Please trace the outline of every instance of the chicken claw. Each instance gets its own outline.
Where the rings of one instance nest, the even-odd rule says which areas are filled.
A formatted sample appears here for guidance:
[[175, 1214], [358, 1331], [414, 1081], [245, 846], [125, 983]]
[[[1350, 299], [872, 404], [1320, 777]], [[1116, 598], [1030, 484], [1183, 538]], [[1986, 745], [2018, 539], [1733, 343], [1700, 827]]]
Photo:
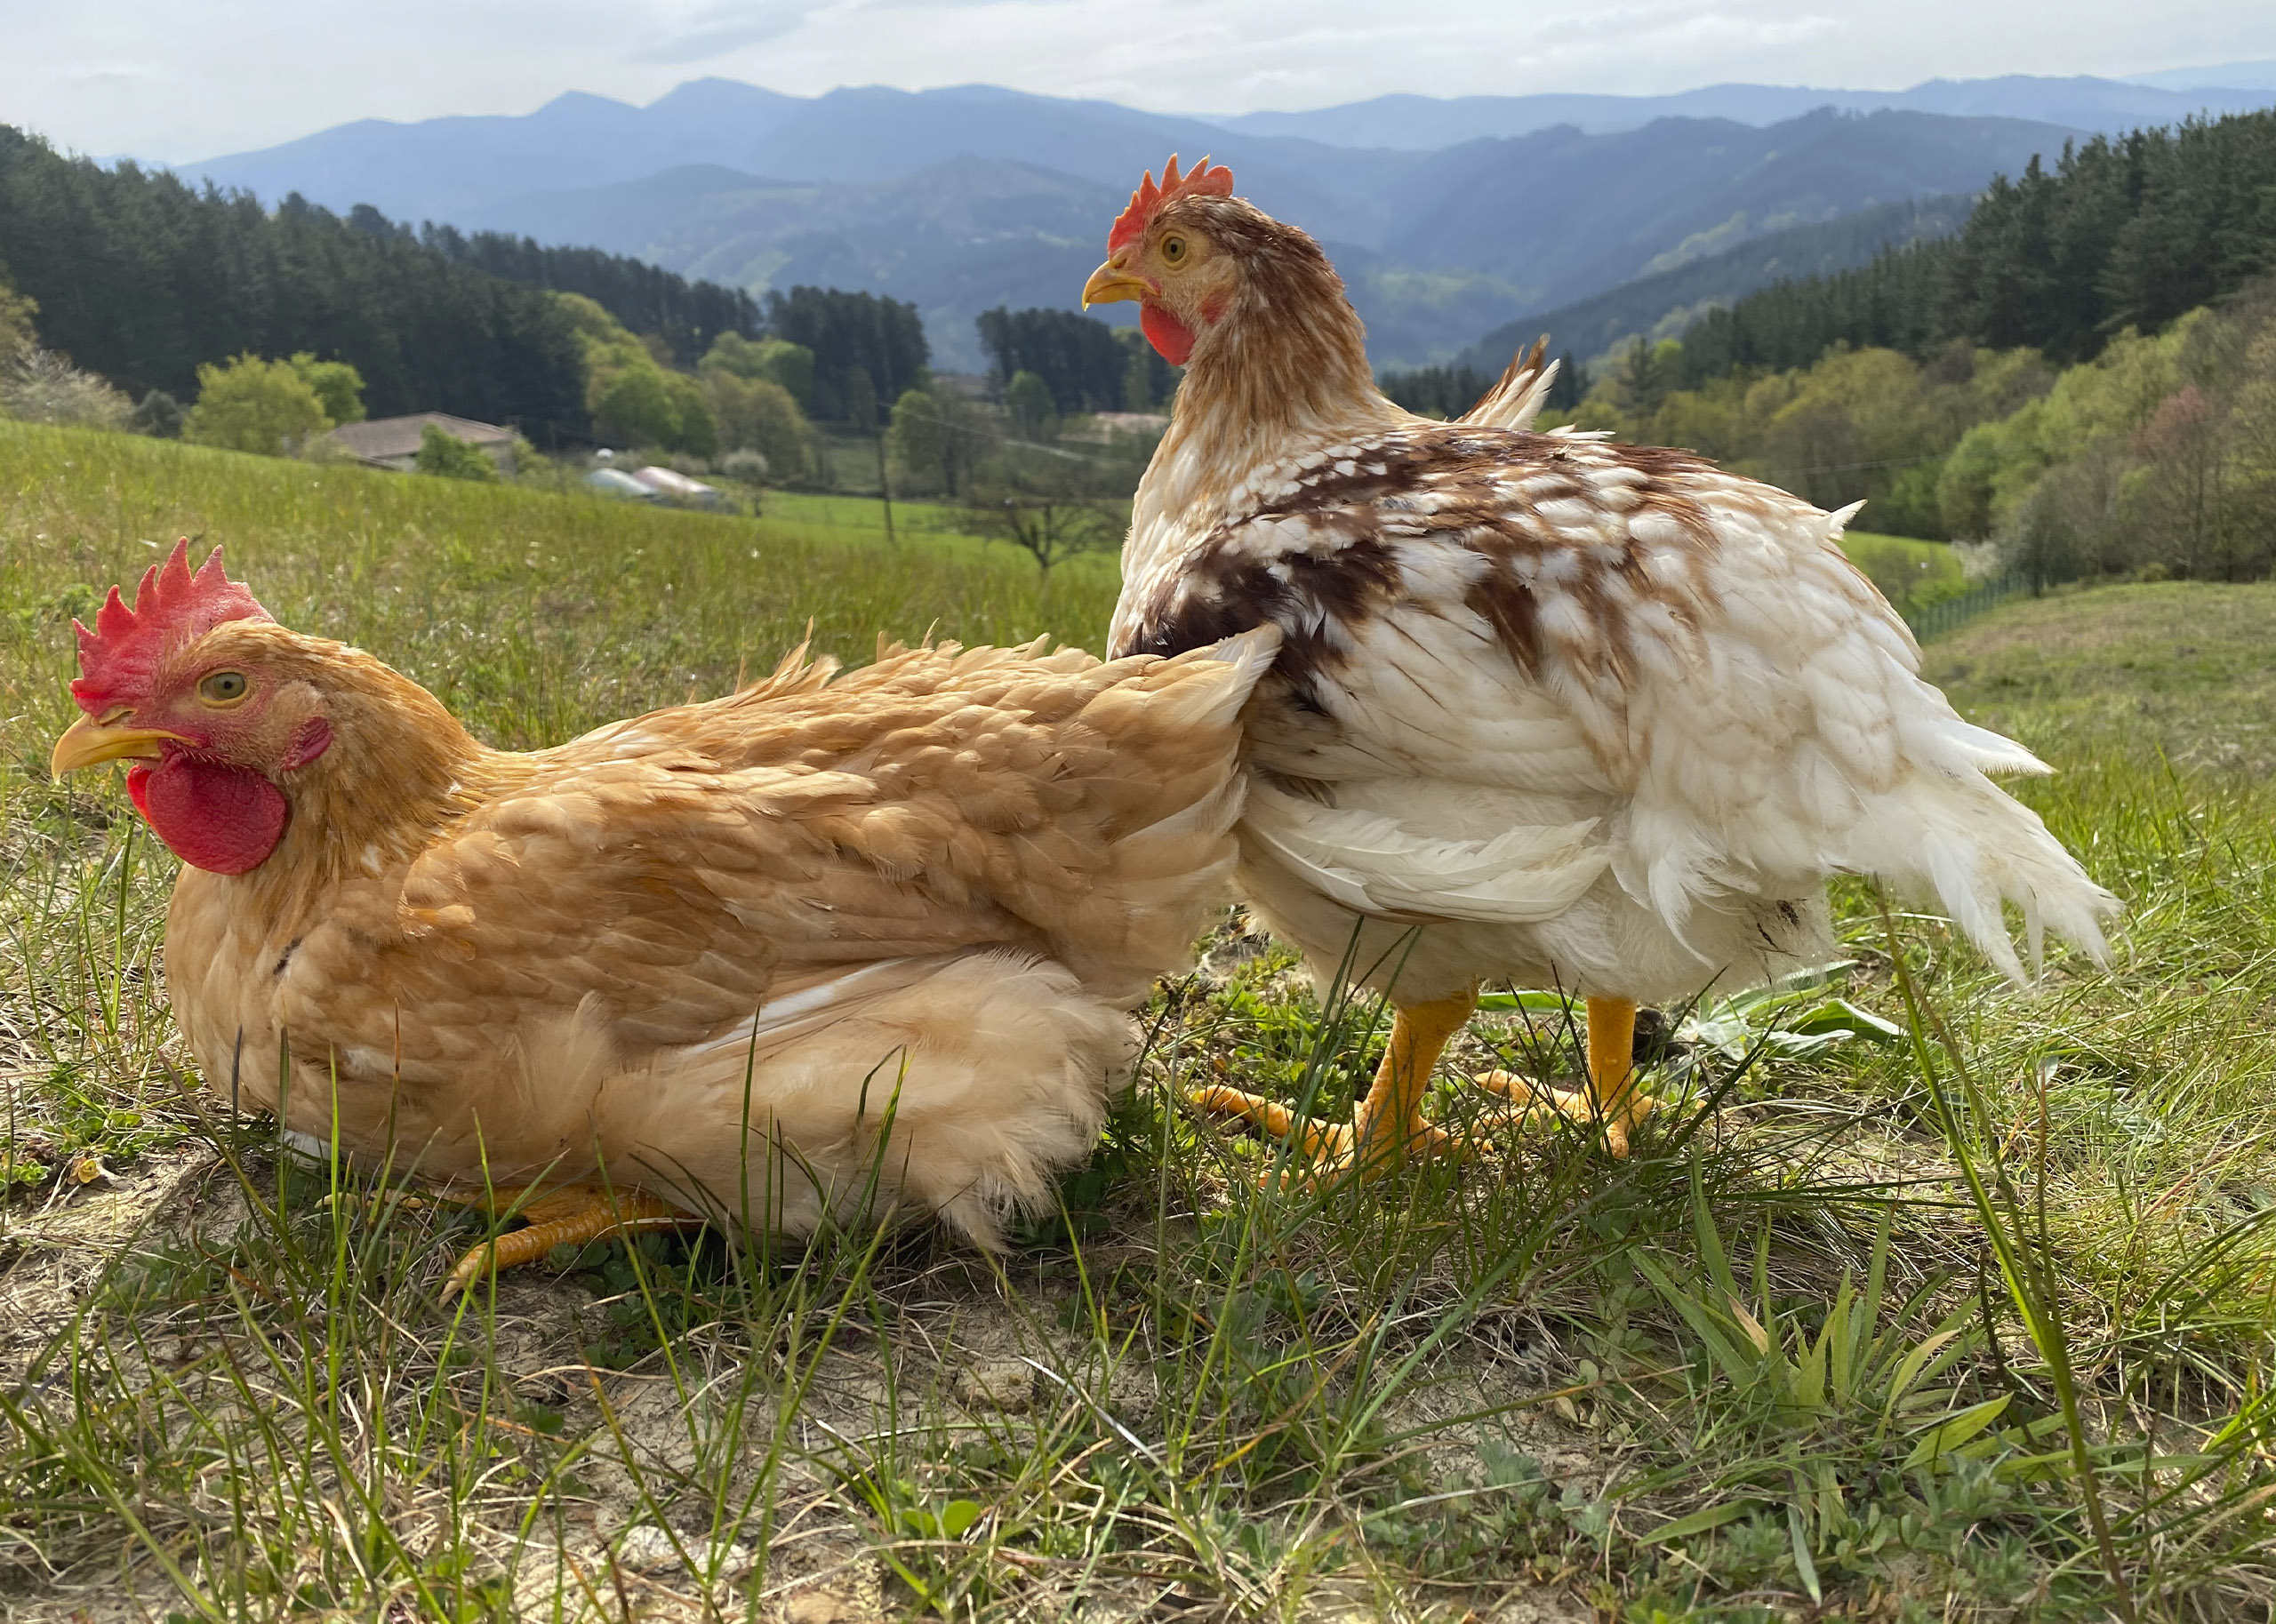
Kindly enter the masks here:
[[601, 1236], [693, 1226], [704, 1220], [637, 1190], [609, 1190], [591, 1186], [573, 1186], [540, 1196], [520, 1209], [526, 1226], [470, 1249], [453, 1269], [441, 1292], [445, 1301], [485, 1276], [535, 1261], [560, 1244], [582, 1244]]
[[1318, 1183], [1354, 1171], [1369, 1182], [1402, 1167], [1408, 1159], [1443, 1156], [1464, 1160], [1486, 1148], [1481, 1142], [1446, 1132], [1421, 1116], [1420, 1104], [1440, 1052], [1476, 1007], [1475, 988], [1444, 999], [1398, 1009], [1391, 1036], [1371, 1088], [1347, 1124], [1303, 1119], [1278, 1101], [1226, 1085], [1212, 1084], [1194, 1091], [1188, 1098], [1199, 1109], [1246, 1121], [1275, 1138], [1292, 1140], [1310, 1164], [1307, 1180]]
[[1533, 1108], [1528, 1115], [1553, 1113], [1565, 1120], [1602, 1125], [1609, 1152], [1617, 1160], [1629, 1156], [1631, 1133], [1659, 1102], [1637, 1088], [1633, 1052], [1636, 1004], [1627, 999], [1590, 997], [1588, 1001], [1587, 1053], [1589, 1083], [1583, 1091], [1568, 1092], [1537, 1084], [1499, 1069], [1475, 1077], [1478, 1085]]

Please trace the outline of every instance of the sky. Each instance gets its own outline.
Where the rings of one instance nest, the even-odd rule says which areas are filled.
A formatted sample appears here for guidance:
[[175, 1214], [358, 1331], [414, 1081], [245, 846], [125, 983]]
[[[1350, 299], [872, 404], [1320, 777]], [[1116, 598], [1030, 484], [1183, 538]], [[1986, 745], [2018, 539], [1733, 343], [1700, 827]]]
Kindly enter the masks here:
[[721, 76], [803, 95], [854, 84], [911, 89], [981, 82], [1182, 114], [1319, 108], [1381, 94], [1663, 93], [1728, 80], [1868, 90], [2011, 73], [2119, 76], [2200, 64], [2276, 58], [2276, 6], [2260, 0], [1616, 0], [1591, 6], [1564, 0], [398, 0], [344, 5], [332, 0], [0, 0], [0, 117], [79, 153], [177, 163], [268, 146], [356, 118], [525, 113], [571, 89], [644, 104], [690, 78]]

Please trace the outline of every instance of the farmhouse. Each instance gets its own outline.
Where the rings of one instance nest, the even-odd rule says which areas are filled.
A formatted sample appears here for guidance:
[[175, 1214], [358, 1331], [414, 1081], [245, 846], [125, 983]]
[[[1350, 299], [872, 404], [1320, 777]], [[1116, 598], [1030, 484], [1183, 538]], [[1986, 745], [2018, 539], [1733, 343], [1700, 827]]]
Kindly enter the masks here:
[[424, 428], [431, 424], [456, 439], [485, 452], [503, 472], [512, 472], [514, 429], [437, 412], [427, 412], [341, 425], [327, 436], [365, 465], [397, 471], [410, 471], [413, 468]]

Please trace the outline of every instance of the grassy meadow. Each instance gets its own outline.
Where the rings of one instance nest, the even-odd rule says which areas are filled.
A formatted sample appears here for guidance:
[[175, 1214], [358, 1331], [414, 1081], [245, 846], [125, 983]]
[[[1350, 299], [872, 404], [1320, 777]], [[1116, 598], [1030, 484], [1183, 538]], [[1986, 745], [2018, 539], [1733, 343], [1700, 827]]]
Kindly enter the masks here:
[[418, 677], [495, 743], [546, 743], [637, 708], [718, 692], [803, 636], [852, 660], [890, 635], [1100, 641], [1115, 588], [1111, 559], [1079, 559], [1052, 574], [918, 507], [891, 545], [850, 499], [773, 497], [757, 522], [290, 463], [0, 422], [0, 1607], [36, 1619], [1036, 1619], [2265, 1620], [2276, 1605], [2270, 1396], [2276, 1356], [2276, 796], [2269, 786], [2276, 587], [2137, 586], [2012, 604], [1930, 646], [1929, 667], [1968, 715], [2016, 733], [2061, 771], [2018, 788], [2128, 905], [2110, 974], [2054, 949], [2043, 986], [2012, 990], [1941, 923], [1854, 883], [1836, 891], [1845, 961], [1824, 984], [1670, 1011], [1657, 1115], [1626, 1164], [1555, 1125], [1520, 1132], [1462, 1077], [1491, 1066], [1568, 1079], [1579, 1066], [1572, 1013], [1506, 988], [1449, 1057], [1434, 1108], [1496, 1140], [1493, 1158], [1313, 1192], [1273, 1179], [1274, 1151], [1193, 1118], [1180, 1091], [1220, 1077], [1341, 1112], [1381, 1052], [1383, 1011], [1309, 988], [1284, 951], [1231, 918], [1144, 1012], [1146, 1057], [1103, 1146], [1006, 1255], [979, 1257], [918, 1227], [829, 1234], [799, 1245], [713, 1234], [587, 1248], [445, 1306], [440, 1278], [485, 1220], [291, 1152], [198, 1088], [172, 1029], [156, 965], [172, 859], [148, 838], [115, 780], [47, 780], [73, 665], [68, 620], [184, 532], [215, 540], [280, 620], [349, 638]]

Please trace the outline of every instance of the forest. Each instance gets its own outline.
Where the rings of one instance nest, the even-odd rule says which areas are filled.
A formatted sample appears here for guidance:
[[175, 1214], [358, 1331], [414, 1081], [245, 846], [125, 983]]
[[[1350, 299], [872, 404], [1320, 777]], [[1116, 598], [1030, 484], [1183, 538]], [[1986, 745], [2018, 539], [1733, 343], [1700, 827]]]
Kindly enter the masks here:
[[[158, 394], [157, 422], [197, 392], [201, 370], [244, 356], [283, 358], [301, 354], [355, 369], [363, 411], [380, 417], [430, 410], [510, 426], [547, 449], [588, 444], [597, 435], [688, 451], [719, 449], [717, 428], [685, 409], [704, 363], [723, 343], [790, 342], [806, 353], [781, 380], [802, 407], [830, 420], [860, 419], [859, 372], [870, 380], [866, 421], [921, 377], [928, 357], [915, 307], [834, 289], [794, 288], [759, 305], [748, 292], [679, 276], [627, 257], [429, 225], [417, 230], [360, 206], [343, 218], [292, 195], [270, 211], [248, 194], [193, 189], [171, 174], [63, 156], [38, 139], [0, 125], [0, 284], [28, 302], [40, 350], [140, 402]], [[597, 341], [608, 358], [596, 372]]]
[[36, 305], [42, 344], [140, 399], [154, 390], [185, 398], [195, 390], [197, 368], [244, 352], [276, 357], [304, 350], [355, 365], [377, 416], [436, 409], [485, 421], [514, 423], [540, 444], [586, 433], [582, 369], [573, 331], [548, 295], [450, 261], [415, 241], [359, 230], [330, 212], [289, 196], [271, 213], [249, 196], [195, 191], [172, 175], [62, 157], [43, 141], [0, 125], [0, 273]]
[[[1591, 381], [1567, 418], [1629, 440], [1687, 447], [1833, 509], [1863, 500], [1863, 525], [1878, 532], [1975, 544], [1977, 572], [2020, 572], [2039, 582], [2134, 576], [2258, 580], [2276, 565], [2276, 115], [2256, 113], [2069, 147], [2056, 165], [1995, 180], [1957, 235], [1892, 251], [1859, 270], [1778, 284], [1695, 321], [1679, 339], [1635, 344]], [[1427, 402], [1423, 375], [1384, 383], [1414, 409], [1454, 414], [1476, 376], [1446, 380]]]
[[2034, 160], [2017, 179], [1998, 178], [1957, 234], [1890, 251], [1857, 270], [1775, 284], [1705, 316], [1684, 332], [1678, 384], [1692, 387], [1740, 367], [1776, 371], [1811, 364], [1836, 343], [1890, 348], [1924, 361], [1957, 340], [1994, 349], [2030, 347], [2060, 364], [2088, 360], [2120, 330], [2156, 331], [2188, 311], [2233, 293], [2276, 265], [2276, 111], [2144, 130], [2066, 147], [2052, 171]]
[[[634, 332], [661, 337], [677, 358], [693, 362], [725, 332], [757, 339], [766, 331], [764, 314], [748, 292], [706, 280], [691, 280], [635, 258], [589, 248], [540, 245], [533, 239], [493, 232], [461, 233], [456, 228], [428, 222], [417, 232], [418, 242], [455, 264], [467, 265], [506, 281], [587, 296]], [[410, 236], [410, 227], [389, 221], [370, 205], [357, 205], [348, 216], [350, 224], [376, 235]]]

